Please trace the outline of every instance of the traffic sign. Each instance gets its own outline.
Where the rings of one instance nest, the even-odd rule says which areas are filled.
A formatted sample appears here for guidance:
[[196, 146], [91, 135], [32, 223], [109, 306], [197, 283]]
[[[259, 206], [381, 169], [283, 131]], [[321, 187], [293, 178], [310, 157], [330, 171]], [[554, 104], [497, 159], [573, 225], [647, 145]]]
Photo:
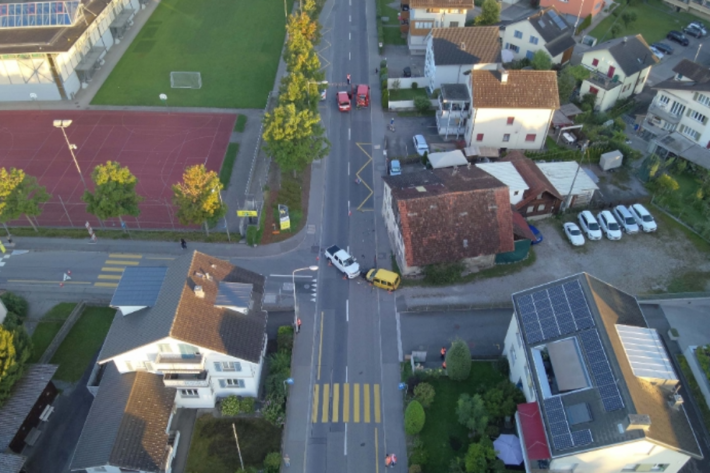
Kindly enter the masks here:
[[259, 213], [255, 210], [237, 210], [236, 212], [238, 217], [257, 217]]

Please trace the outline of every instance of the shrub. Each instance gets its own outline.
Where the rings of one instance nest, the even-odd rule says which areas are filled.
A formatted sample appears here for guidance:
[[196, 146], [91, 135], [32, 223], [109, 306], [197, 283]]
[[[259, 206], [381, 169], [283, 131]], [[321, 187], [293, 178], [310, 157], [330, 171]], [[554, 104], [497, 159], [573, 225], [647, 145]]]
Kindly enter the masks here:
[[382, 102], [382, 109], [384, 110], [388, 110], [389, 106], [389, 91], [385, 89], [382, 92], [381, 98]]
[[508, 378], [510, 371], [510, 366], [507, 358], [505, 357], [500, 357], [497, 361], [496, 366], [497, 370], [504, 376], [502, 377]]
[[414, 449], [410, 455], [409, 460], [409, 464], [425, 465], [428, 461], [428, 455], [425, 449], [420, 448], [418, 449]]
[[278, 327], [277, 338], [277, 347], [279, 351], [285, 351], [289, 353], [293, 350], [293, 344], [294, 330], [292, 326], [288, 325]]
[[265, 385], [265, 389], [269, 396], [273, 394], [285, 398], [287, 393], [287, 389], [284, 383], [287, 378], [290, 377], [288, 373], [277, 372], [271, 374], [266, 378]]
[[279, 452], [270, 452], [266, 457], [264, 461], [264, 473], [278, 473], [280, 469], [281, 465], [281, 456]]
[[414, 464], [410, 466], [408, 472], [411, 473], [422, 473], [422, 469], [420, 465], [416, 464]]
[[251, 246], [258, 244], [259, 242], [257, 241], [258, 237], [258, 227], [253, 225], [251, 225], [247, 227], [247, 232], [246, 236], [247, 244]]
[[285, 399], [271, 394], [264, 403], [262, 413], [265, 420], [273, 425], [278, 427], [282, 426], [285, 420], [285, 409], [284, 407]]
[[435, 396], [435, 391], [433, 386], [428, 383], [424, 382], [417, 385], [413, 390], [414, 394], [415, 400], [419, 401], [424, 408], [430, 407], [434, 400]]
[[418, 83], [416, 82], [412, 82], [411, 87], [411, 89], [415, 90], [418, 89]]
[[20, 318], [20, 322], [24, 322], [25, 318], [27, 317], [28, 311], [28, 304], [27, 300], [22, 297], [11, 292], [7, 292], [0, 296], [0, 297], [6, 308], [8, 312], [11, 312], [15, 314]]
[[220, 406], [221, 412], [223, 416], [237, 416], [240, 412], [240, 402], [236, 395], [231, 395], [220, 401]]
[[409, 435], [415, 435], [421, 431], [425, 423], [425, 413], [423, 408], [419, 401], [414, 400], [410, 402], [405, 411], [405, 432]]
[[484, 402], [480, 395], [477, 394], [473, 396], [465, 393], [461, 394], [457, 402], [456, 411], [459, 423], [465, 426], [474, 433], [479, 433], [483, 432], [488, 424], [488, 415], [486, 411]]
[[485, 435], [492, 439], [497, 438], [500, 434], [500, 429], [498, 426], [494, 425], [488, 425], [485, 429]]
[[280, 351], [269, 356], [269, 372], [273, 374], [274, 373], [283, 373], [290, 374], [291, 357], [289, 352], [284, 351]]
[[247, 466], [245, 469], [239, 468], [236, 470], [236, 473], [258, 473], [259, 471], [256, 467], [252, 466]]
[[422, 381], [421, 377], [416, 374], [414, 374], [407, 379], [408, 391], [410, 393], [414, 393], [414, 392], [416, 388]]
[[418, 112], [420, 113], [424, 113], [428, 111], [431, 107], [431, 103], [429, 99], [427, 97], [417, 96], [414, 100], [414, 105]]
[[[459, 262], [454, 263], [442, 263], [429, 265], [425, 266], [424, 273], [424, 280], [427, 284], [436, 285], [449, 285], [459, 282], [461, 278], [461, 274], [465, 268], [463, 264]], [[428, 154], [426, 158], [428, 161]]]
[[471, 367], [471, 356], [469, 347], [462, 339], [455, 339], [446, 354], [446, 365], [448, 376], [453, 380], [458, 381], [462, 381], [467, 379], [470, 373]]
[[388, 67], [387, 66], [387, 61], [384, 59], [380, 61], [380, 69]]
[[252, 397], [246, 397], [241, 399], [240, 404], [240, 412], [243, 413], [247, 414], [252, 413], [255, 411], [255, 405], [256, 399]]

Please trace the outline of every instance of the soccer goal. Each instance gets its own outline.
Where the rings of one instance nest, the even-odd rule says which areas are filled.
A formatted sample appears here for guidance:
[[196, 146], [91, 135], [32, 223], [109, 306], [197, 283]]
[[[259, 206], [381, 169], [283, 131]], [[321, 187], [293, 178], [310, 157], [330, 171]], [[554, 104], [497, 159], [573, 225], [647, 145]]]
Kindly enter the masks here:
[[170, 73], [171, 88], [188, 89], [200, 89], [202, 85], [200, 72], [180, 72], [182, 71], [174, 72], [176, 71]]

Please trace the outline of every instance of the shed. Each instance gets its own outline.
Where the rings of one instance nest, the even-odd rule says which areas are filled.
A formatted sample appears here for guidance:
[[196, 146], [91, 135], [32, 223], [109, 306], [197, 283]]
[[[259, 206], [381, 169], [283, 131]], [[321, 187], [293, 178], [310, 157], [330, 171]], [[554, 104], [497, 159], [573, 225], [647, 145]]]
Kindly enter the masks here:
[[600, 160], [599, 165], [603, 171], [606, 171], [620, 167], [622, 164], [623, 158], [623, 154], [619, 150], [615, 150], [602, 154]]
[[446, 152], [432, 153], [428, 155], [429, 162], [431, 163], [432, 168], [436, 169], [450, 167], [468, 165], [468, 161], [461, 150], [455, 150]]
[[572, 207], [584, 206], [591, 201], [594, 193], [598, 188], [597, 186], [582, 168], [574, 161], [568, 161], [564, 162], [546, 163], [537, 162], [536, 165], [563, 198], [563, 200], [569, 199], [568, 205]]

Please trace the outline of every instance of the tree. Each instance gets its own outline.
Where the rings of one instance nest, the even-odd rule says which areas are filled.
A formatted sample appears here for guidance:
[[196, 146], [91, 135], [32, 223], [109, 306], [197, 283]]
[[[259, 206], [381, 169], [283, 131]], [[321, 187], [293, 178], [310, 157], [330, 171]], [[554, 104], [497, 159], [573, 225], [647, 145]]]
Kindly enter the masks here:
[[209, 235], [208, 221], [219, 219], [226, 214], [227, 208], [221, 201], [219, 192], [223, 187], [217, 174], [213, 171], [207, 171], [203, 164], [188, 167], [183, 174], [183, 182], [173, 185], [173, 202], [178, 208], [177, 217], [182, 225], [203, 224], [207, 234]]
[[587, 68], [579, 64], [574, 66], [567, 66], [564, 68], [568, 70], [575, 78], [578, 82], [580, 82], [590, 77], [591, 73]]
[[420, 402], [416, 400], [412, 400], [407, 406], [404, 417], [405, 427], [405, 431], [407, 435], [415, 435], [421, 431], [425, 423], [426, 417], [423, 407]]
[[423, 382], [414, 387], [414, 396], [415, 400], [419, 401], [424, 408], [430, 407], [434, 400], [435, 396], [435, 392], [434, 388], [430, 383]]
[[613, 38], [617, 37], [621, 32], [621, 27], [619, 24], [615, 23], [610, 29], [610, 33], [612, 37]]
[[665, 195], [678, 190], [679, 188], [679, 184], [674, 178], [667, 174], [663, 174], [653, 181], [653, 186], [657, 192], [661, 195]]
[[494, 25], [500, 21], [500, 4], [494, 0], [484, 0], [484, 1], [481, 7], [481, 12], [475, 19], [475, 26], [481, 26]]
[[461, 394], [457, 402], [456, 411], [457, 416], [460, 423], [465, 426], [474, 433], [482, 433], [488, 424], [489, 418], [485, 408], [485, 404], [481, 396], [477, 394], [473, 396], [465, 393]]
[[513, 384], [507, 380], [499, 383], [493, 388], [486, 391], [483, 396], [485, 408], [491, 422], [497, 422], [514, 415], [518, 404], [525, 402], [524, 394]]
[[265, 149], [274, 159], [284, 171], [301, 171], [315, 159], [321, 159], [329, 153], [330, 145], [324, 135], [324, 128], [319, 124], [320, 118], [318, 113], [307, 109], [299, 111], [294, 104], [277, 106], [272, 113], [265, 114], [264, 121], [264, 131]]
[[489, 471], [491, 465], [496, 459], [496, 452], [493, 447], [492, 442], [488, 438], [483, 438], [480, 442], [470, 444], [467, 452], [465, 456], [465, 465], [467, 473], [485, 473]]
[[455, 339], [446, 354], [446, 359], [445, 359], [448, 375], [452, 380], [461, 381], [466, 380], [470, 374], [471, 366], [471, 356], [469, 347], [462, 339]]
[[540, 49], [533, 54], [533, 58], [531, 60], [531, 66], [536, 70], [550, 70], [552, 67], [552, 58], [544, 50]]
[[626, 30], [628, 31], [629, 27], [637, 20], [637, 14], [633, 11], [628, 11], [628, 10], [623, 13], [622, 13], [620, 18]]
[[39, 205], [48, 201], [51, 197], [46, 191], [45, 187], [39, 186], [35, 177], [25, 174], [24, 171], [13, 168], [8, 174], [3, 167], [0, 171], [0, 205], [0, 219], [9, 235], [6, 222], [17, 219], [24, 214], [35, 231], [37, 231], [37, 227], [31, 217], [40, 215], [42, 211]]
[[427, 97], [417, 96], [414, 100], [414, 105], [418, 112], [423, 114], [424, 113], [428, 111], [431, 107], [431, 103], [429, 99]]
[[577, 82], [569, 67], [564, 67], [560, 72], [557, 79], [558, 85], [558, 89], [559, 99], [561, 104], [565, 104], [569, 102], [571, 96], [576, 86]]
[[135, 189], [137, 182], [136, 177], [129, 171], [128, 167], [121, 167], [120, 163], [113, 161], [107, 161], [105, 165], [97, 165], [92, 172], [92, 179], [95, 185], [95, 192], [85, 191], [82, 200], [87, 203], [87, 211], [100, 219], [119, 218], [122, 227], [125, 231], [125, 224], [121, 216], [128, 215], [136, 217], [141, 214], [138, 204], [144, 199], [137, 194]]
[[12, 386], [21, 378], [24, 373], [24, 367], [31, 354], [31, 341], [23, 327], [17, 327], [13, 332], [2, 326], [0, 326], [0, 407], [10, 397]]
[[17, 208], [13, 208], [13, 193], [14, 195], [24, 179], [24, 171], [13, 168], [8, 172], [4, 167], [0, 169], [0, 222], [2, 222], [9, 237], [10, 235], [6, 222], [17, 219], [19, 215]]

